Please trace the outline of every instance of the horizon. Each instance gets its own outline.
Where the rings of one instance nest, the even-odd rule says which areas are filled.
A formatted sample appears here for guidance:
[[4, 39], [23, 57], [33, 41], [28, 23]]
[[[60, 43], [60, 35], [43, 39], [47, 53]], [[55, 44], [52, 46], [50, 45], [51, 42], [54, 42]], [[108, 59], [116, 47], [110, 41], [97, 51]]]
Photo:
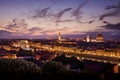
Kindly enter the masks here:
[[[75, 39], [84, 40], [85, 39], [87, 35], [89, 35], [91, 39], [96, 39], [96, 38], [99, 33], [100, 32], [87, 32], [84, 34], [79, 35], [81, 34], [61, 34], [61, 37], [64, 39]], [[43, 37], [41, 38], [41, 36], [38, 36], [33, 38], [28, 36], [29, 37], [17, 36], [8, 36], [10, 37], [2, 36], [0, 39], [31, 39], [32, 40], [33, 39], [58, 39], [58, 34], [53, 35], [55, 36], [49, 37], [50, 36], [46, 37]], [[115, 36], [111, 36], [110, 38], [109, 33], [110, 32], [101, 32], [102, 36], [103, 36], [104, 40], [120, 40], [120, 37], [119, 39], [120, 36], [117, 37]], [[7, 33], [9, 34], [11, 33], [3, 30], [0, 30], [0, 34], [2, 32], [3, 33], [4, 31], [6, 36], [6, 32]], [[113, 35], [114, 35], [114, 34], [113, 33]]]

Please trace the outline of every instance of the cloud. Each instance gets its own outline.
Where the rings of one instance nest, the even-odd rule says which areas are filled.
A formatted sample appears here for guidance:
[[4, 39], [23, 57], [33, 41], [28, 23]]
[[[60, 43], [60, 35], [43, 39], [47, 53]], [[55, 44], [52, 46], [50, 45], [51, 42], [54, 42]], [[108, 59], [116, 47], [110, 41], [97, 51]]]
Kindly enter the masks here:
[[60, 22], [58, 21], [63, 21], [61, 19], [64, 13], [68, 11], [72, 10], [72, 8], [66, 8], [60, 11], [56, 14], [55, 15], [56, 23]]
[[113, 11], [109, 11], [109, 12], [104, 14], [99, 17], [100, 20], [102, 20], [107, 17], [111, 17], [114, 16], [115, 18], [115, 16], [119, 17], [120, 15], [120, 2], [118, 5], [114, 5], [106, 6], [105, 10], [111, 10]]
[[61, 20], [61, 19], [64, 14], [65, 13], [71, 10], [72, 10], [72, 14], [71, 12], [71, 17], [75, 17], [77, 21], [81, 18], [81, 14], [83, 14], [83, 11], [82, 13], [81, 8], [87, 4], [89, 2], [87, 1], [83, 2], [85, 3], [80, 4], [77, 8], [73, 10], [71, 9], [73, 8], [64, 8], [64, 9], [59, 11], [56, 13], [52, 12], [54, 11], [50, 12], [50, 7], [42, 8], [44, 9], [39, 9], [35, 10], [35, 12], [33, 16], [31, 17], [35, 18], [39, 18], [50, 17], [54, 17], [55, 18], [55, 22], [62, 22], [73, 21], [71, 20]]
[[[29, 18], [33, 17], [32, 18], [34, 19], [39, 18], [37, 19], [41, 18], [45, 20], [50, 20], [51, 22], [51, 20], [56, 23], [57, 26], [58, 24], [64, 22], [79, 21], [79, 20], [82, 16], [83, 12], [82, 13], [81, 8], [85, 6], [88, 2], [88, 0], [85, 1], [85, 2], [79, 5], [78, 6], [77, 8], [73, 9], [72, 7], [64, 8], [63, 9], [56, 12], [55, 11], [50, 8], [52, 7], [46, 7], [42, 9], [38, 9], [34, 10], [32, 16], [31, 14]], [[69, 19], [64, 19], [64, 16], [67, 11], [69, 16], [66, 17]], [[92, 23], [91, 21], [90, 23]]]
[[91, 20], [89, 21], [84, 22], [80, 21], [77, 21], [82, 24], [88, 24], [86, 23], [90, 24], [94, 22], [96, 20]]
[[0, 39], [7, 39], [5, 38], [13, 39], [22, 37], [26, 38], [24, 37], [28, 38], [27, 37], [26, 35], [20, 35], [19, 33], [7, 31], [8, 30], [0, 30]]
[[64, 27], [62, 28], [56, 29], [57, 32], [65, 32], [67, 30], [72, 29], [68, 27]]
[[55, 21], [59, 23], [60, 22], [71, 22], [75, 20], [67, 19], [65, 20], [59, 20]]
[[39, 9], [35, 10], [34, 16], [31, 17], [34, 18], [43, 18], [51, 15], [50, 14], [48, 11], [50, 8], [51, 7], [45, 7], [47, 8]]
[[39, 35], [41, 35], [41, 33], [43, 30], [43, 28], [35, 27], [33, 27], [27, 30], [30, 32], [28, 34], [32, 36]]
[[66, 27], [61, 27], [63, 28], [51, 29], [43, 29], [40, 33], [44, 35], [54, 35], [58, 34], [58, 32], [64, 33], [70, 30], [72, 28]]
[[105, 21], [103, 21], [103, 23], [107, 24], [111, 24], [109, 22]]
[[92, 20], [88, 22], [90, 24], [94, 22], [94, 20]]
[[48, 29], [46, 30], [45, 30], [41, 33], [51, 33], [57, 31], [54, 29]]
[[10, 32], [5, 30], [0, 30], [0, 34], [10, 34]]
[[[17, 38], [21, 39], [19, 38], [24, 39], [32, 39], [30, 38], [37, 39], [43, 39], [44, 37], [44, 39], [49, 37], [56, 38], [57, 38], [57, 31], [55, 34], [51, 34], [47, 33], [46, 35], [46, 31], [44, 34], [43, 32], [43, 35], [28, 35], [30, 34], [20, 35], [16, 34], [13, 32], [6, 31], [4, 30], [0, 30], [0, 39], [5, 39], [5, 38], [9, 39], [7, 38], [12, 39], [19, 39]], [[82, 38], [86, 37], [86, 34], [90, 34], [91, 37], [94, 38], [96, 37], [96, 34], [98, 34], [98, 30], [97, 32], [85, 32], [75, 31], [74, 33], [66, 34], [62, 33], [62, 37], [67, 38], [79, 38], [84, 39]], [[105, 39], [120, 39], [120, 32], [102, 32], [103, 35]], [[51, 29], [52, 30], [45, 30], [49, 32], [55, 31]]]
[[86, 32], [76, 31], [72, 31], [73, 34], [82, 34], [80, 35], [85, 34], [86, 34]]
[[79, 19], [83, 16], [80, 16], [84, 13], [81, 11], [81, 8], [87, 4], [88, 2], [89, 1], [85, 1], [85, 2], [81, 4], [74, 10], [73, 11], [71, 17], [75, 17], [77, 22], [78, 20], [79, 22]]
[[107, 24], [104, 26], [100, 26], [105, 28], [107, 28], [105, 29], [116, 30], [120, 30], [120, 23], [116, 23], [118, 24]]
[[102, 20], [107, 17], [110, 17], [115, 16], [113, 17], [118, 16], [120, 16], [120, 10], [114, 10], [116, 11], [112, 11], [108, 13], [104, 14], [100, 16], [100, 20]]
[[12, 33], [8, 31], [4, 30], [0, 30], [0, 39], [5, 38], [11, 38]]
[[117, 4], [119, 5], [110, 5], [106, 6], [105, 10], [106, 8], [106, 10], [115, 9], [120, 9], [120, 3]]
[[37, 32], [43, 29], [38, 27], [33, 27], [29, 29], [28, 30], [28, 31], [33, 32]]
[[16, 19], [13, 19], [12, 22], [10, 22], [6, 27], [5, 25], [4, 29], [7, 30], [14, 32], [21, 32], [22, 30], [22, 32], [27, 29], [28, 25], [25, 21], [24, 19], [20, 20]]
[[19, 33], [7, 31], [5, 30], [0, 30], [0, 39], [29, 39], [34, 38], [35, 39], [46, 38], [48, 36], [42, 35], [38, 35], [34, 33], [31, 35], [32, 34], [28, 34], [20, 35]]
[[50, 7], [45, 7], [47, 8], [39, 9], [35, 10], [34, 14], [32, 15], [34, 16], [30, 16], [34, 19], [38, 18], [42, 18], [46, 19], [44, 18], [51, 20], [52, 20], [57, 24], [60, 22], [68, 22], [73, 20], [66, 19], [68, 20], [63, 20], [61, 19], [65, 12], [72, 10], [72, 8], [66, 8], [62, 10], [61, 10], [56, 13], [54, 11], [50, 10]]

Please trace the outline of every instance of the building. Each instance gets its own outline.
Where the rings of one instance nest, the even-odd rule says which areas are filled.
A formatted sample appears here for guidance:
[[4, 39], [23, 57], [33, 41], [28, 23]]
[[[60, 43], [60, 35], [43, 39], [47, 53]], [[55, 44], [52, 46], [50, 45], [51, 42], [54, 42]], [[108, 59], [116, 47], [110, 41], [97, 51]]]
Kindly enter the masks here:
[[96, 42], [104, 42], [104, 38], [101, 32], [100, 31], [96, 37]]
[[58, 41], [60, 44], [61, 40], [61, 33], [59, 31], [58, 36]]
[[83, 41], [86, 42], [104, 42], [104, 38], [101, 32], [99, 32], [96, 37], [95, 39], [90, 38], [90, 35], [88, 33], [87, 35], [84, 39]]
[[63, 43], [61, 42], [67, 41], [61, 37], [61, 33], [59, 31], [58, 36], [58, 43]]
[[61, 37], [61, 33], [59, 31], [58, 36], [57, 42], [61, 44], [63, 43], [64, 44], [75, 44], [77, 43], [68, 39], [63, 38]]
[[94, 61], [86, 60], [82, 60], [82, 61], [86, 70], [87, 69], [94, 71], [94, 72], [99, 74], [104, 73], [118, 73], [118, 65], [116, 64], [107, 63]]
[[91, 42], [92, 39], [91, 39], [89, 34], [87, 34], [83, 41], [86, 42]]
[[35, 54], [35, 60], [38, 60], [36, 61], [41, 60], [47, 61], [45, 60], [51, 60], [55, 58], [55, 53], [54, 52], [44, 51], [37, 51]]
[[10, 45], [15, 48], [21, 48], [25, 50], [32, 50], [30, 47], [30, 42], [29, 44], [28, 40], [19, 40], [15, 42], [10, 43], [12, 44]]
[[17, 59], [17, 51], [15, 50], [10, 50], [9, 58], [13, 59]]
[[86, 37], [86, 42], [91, 42], [90, 35], [88, 33]]

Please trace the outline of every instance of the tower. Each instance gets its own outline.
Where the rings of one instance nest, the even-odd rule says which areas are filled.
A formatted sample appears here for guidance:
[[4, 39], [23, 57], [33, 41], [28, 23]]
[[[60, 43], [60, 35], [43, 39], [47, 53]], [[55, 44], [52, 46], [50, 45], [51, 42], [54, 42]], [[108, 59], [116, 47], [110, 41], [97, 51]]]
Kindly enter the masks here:
[[90, 42], [91, 40], [89, 34], [87, 34], [86, 38], [86, 42]]
[[58, 36], [58, 41], [60, 44], [61, 40], [61, 33], [59, 31]]

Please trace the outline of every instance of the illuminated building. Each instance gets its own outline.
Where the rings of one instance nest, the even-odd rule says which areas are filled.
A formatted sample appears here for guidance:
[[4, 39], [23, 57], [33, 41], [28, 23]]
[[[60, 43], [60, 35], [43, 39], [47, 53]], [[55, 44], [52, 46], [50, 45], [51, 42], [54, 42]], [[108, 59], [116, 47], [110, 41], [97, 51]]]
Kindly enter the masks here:
[[68, 40], [61, 37], [61, 33], [59, 31], [58, 36], [57, 42], [59, 43], [70, 44], [76, 44], [76, 42], [73, 42]]
[[55, 53], [54, 52], [44, 51], [37, 51], [35, 54], [35, 60], [38, 60], [36, 61], [41, 60], [51, 60], [55, 58]]
[[59, 31], [58, 36], [58, 42], [60, 43], [65, 41], [67, 40], [61, 37], [61, 33]]
[[29, 44], [28, 40], [19, 40], [21, 41], [14, 42], [10, 45], [16, 48], [21, 48], [25, 50], [31, 50], [30, 46], [30, 42]]
[[86, 42], [91, 42], [91, 40], [89, 34], [87, 34], [86, 38]]
[[87, 42], [91, 42], [91, 39], [89, 34], [87, 34], [87, 35], [84, 39], [83, 41]]
[[61, 40], [61, 33], [59, 31], [58, 36], [58, 40]]
[[59, 31], [58, 36], [58, 43], [61, 43], [61, 33]]
[[38, 54], [35, 55], [35, 60], [38, 60], [36, 61], [40, 60], [40, 57], [42, 57]]
[[104, 38], [102, 34], [100, 33], [102, 32], [99, 32], [95, 39], [90, 38], [90, 35], [88, 33], [87, 35], [84, 39], [83, 41], [88, 42], [104, 42]]
[[11, 54], [11, 59], [16, 59], [17, 57], [17, 55], [15, 54]]
[[100, 31], [96, 37], [96, 42], [104, 42], [104, 39], [102, 34], [101, 33]]
[[29, 48], [29, 45], [28, 40], [21, 40], [20, 42], [21, 48], [25, 49]]
[[17, 57], [16, 52], [17, 54], [16, 50], [11, 49], [10, 51], [9, 58], [14, 59], [18, 58]]

